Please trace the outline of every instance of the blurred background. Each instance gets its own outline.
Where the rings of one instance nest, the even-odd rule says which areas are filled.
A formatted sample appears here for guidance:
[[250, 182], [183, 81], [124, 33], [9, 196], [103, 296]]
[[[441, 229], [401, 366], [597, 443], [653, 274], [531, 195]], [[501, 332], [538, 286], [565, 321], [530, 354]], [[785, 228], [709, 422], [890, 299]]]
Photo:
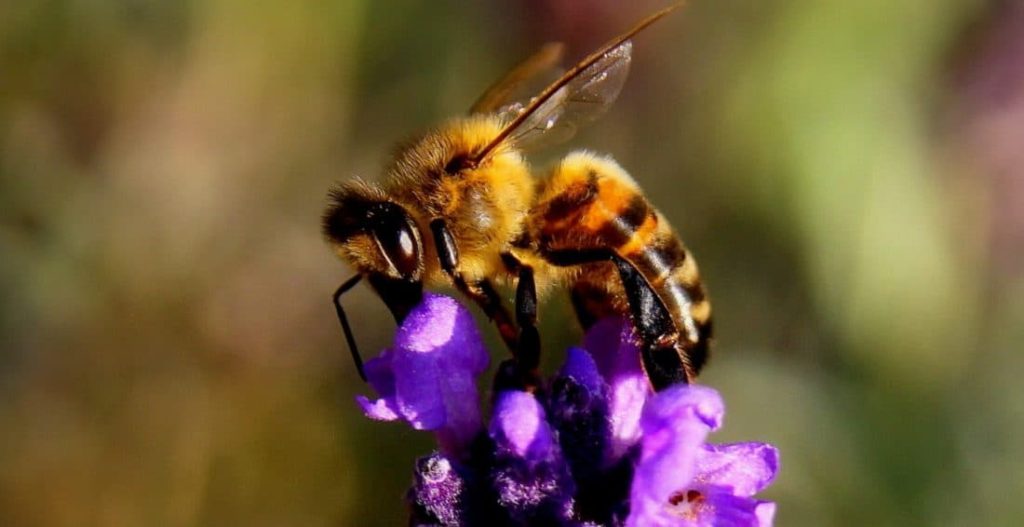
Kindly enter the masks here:
[[[9, 526], [394, 525], [405, 522], [402, 501], [415, 458], [433, 448], [430, 435], [365, 420], [351, 398], [366, 391], [350, 363], [328, 296], [350, 273], [324, 245], [317, 224], [331, 183], [356, 175], [375, 178], [396, 141], [465, 110], [490, 82], [545, 41], [563, 40], [574, 60], [664, 2], [525, 0], [479, 3], [450, 1], [200, 2], [44, 0], [0, 4], [0, 524]], [[569, 146], [612, 153], [639, 180], [698, 257], [716, 309], [717, 348], [703, 381], [720, 389], [730, 409], [726, 426], [714, 440], [769, 440], [783, 450], [782, 474], [766, 496], [779, 502], [778, 525], [1019, 525], [1024, 518], [1024, 3], [976, 0], [728, 0], [696, 2], [645, 32], [635, 42], [633, 72], [617, 105]], [[367, 289], [348, 299], [363, 350], [371, 355], [389, 343], [394, 323]], [[566, 301], [556, 297], [541, 311], [550, 369], [562, 359], [559, 349], [579, 339]], [[555, 149], [532, 158], [539, 168], [568, 149]]]

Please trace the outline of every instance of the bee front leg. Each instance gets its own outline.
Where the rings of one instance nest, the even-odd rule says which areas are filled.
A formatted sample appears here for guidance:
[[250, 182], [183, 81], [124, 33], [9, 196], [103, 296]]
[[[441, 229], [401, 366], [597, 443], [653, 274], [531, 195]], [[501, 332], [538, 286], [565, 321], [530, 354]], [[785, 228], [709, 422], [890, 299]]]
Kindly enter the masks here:
[[458, 270], [458, 248], [454, 238], [442, 219], [435, 219], [429, 223], [442, 269], [450, 276], [456, 288], [463, 294], [473, 300], [496, 325], [503, 340], [508, 348], [514, 353], [518, 347], [517, 336], [518, 331], [493, 284], [488, 280], [467, 282]]
[[360, 354], [350, 325], [341, 302], [341, 297], [355, 286], [362, 279], [362, 275], [357, 274], [339, 286], [332, 296], [333, 305], [335, 306], [337, 316], [345, 337], [354, 364], [361, 379], [366, 383], [367, 379], [364, 368], [364, 362]]
[[[369, 275], [368, 281], [391, 312], [395, 319], [397, 324], [401, 324], [409, 313], [422, 299], [422, 284], [417, 281], [394, 280], [377, 275]], [[339, 286], [332, 296], [332, 301], [359, 376], [365, 383], [367, 379], [363, 360], [358, 350], [351, 326], [341, 302], [341, 297], [362, 280], [365, 276], [357, 274]]]
[[679, 333], [667, 308], [645, 277], [627, 260], [610, 249], [565, 249], [544, 252], [545, 259], [553, 265], [564, 266], [582, 265], [601, 262], [610, 262], [616, 266], [627, 298], [630, 318], [641, 340], [642, 365], [653, 388], [658, 391], [677, 383], [688, 383], [694, 376], [688, 359], [680, 344]]

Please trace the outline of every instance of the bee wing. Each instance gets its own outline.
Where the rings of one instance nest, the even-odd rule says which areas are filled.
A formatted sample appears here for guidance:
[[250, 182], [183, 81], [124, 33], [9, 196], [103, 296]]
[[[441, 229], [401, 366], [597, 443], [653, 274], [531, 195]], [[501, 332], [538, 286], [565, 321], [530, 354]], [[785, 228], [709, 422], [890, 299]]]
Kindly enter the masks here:
[[[574, 136], [578, 129], [603, 115], [617, 98], [627, 78], [631, 61], [632, 43], [627, 40], [604, 54], [600, 59], [584, 69], [534, 110], [514, 129], [508, 135], [508, 140], [521, 149], [533, 149], [557, 144], [568, 140]], [[499, 113], [508, 122], [513, 120], [528, 107], [518, 103], [501, 109]]]
[[531, 86], [534, 90], [549, 83], [560, 76], [563, 72], [560, 66], [564, 51], [564, 45], [557, 42], [544, 44], [537, 52], [524, 60], [487, 89], [473, 105], [470, 110], [470, 114], [493, 113], [502, 113], [519, 103], [519, 109], [524, 108], [530, 97], [537, 91], [526, 92]]
[[474, 155], [472, 162], [478, 163], [500, 145], [508, 141], [520, 148], [536, 147], [542, 144], [551, 144], [566, 140], [576, 133], [577, 127], [602, 115], [618, 95], [628, 73], [632, 49], [631, 38], [678, 7], [678, 3], [655, 13], [642, 20], [630, 30], [614, 38], [580, 61], [525, 104], [515, 103], [498, 109], [497, 113], [503, 119], [504, 127], [491, 142]]

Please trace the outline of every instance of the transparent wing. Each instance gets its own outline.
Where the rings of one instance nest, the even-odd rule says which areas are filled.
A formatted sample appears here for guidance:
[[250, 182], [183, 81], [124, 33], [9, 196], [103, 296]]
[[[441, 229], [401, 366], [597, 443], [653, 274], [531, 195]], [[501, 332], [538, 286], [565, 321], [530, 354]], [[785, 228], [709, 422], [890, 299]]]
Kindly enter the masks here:
[[555, 42], [546, 44], [507, 73], [487, 89], [473, 105], [470, 110], [470, 114], [491, 113], [499, 112], [519, 102], [523, 108], [530, 98], [546, 85], [558, 78], [563, 73], [561, 62], [564, 52], [564, 44]]
[[534, 148], [563, 141], [573, 136], [580, 126], [601, 116], [617, 97], [628, 74], [632, 47], [631, 38], [681, 5], [675, 4], [654, 13], [640, 21], [631, 29], [608, 42], [579, 62], [527, 102], [511, 104], [498, 108], [496, 112], [504, 124], [502, 130], [485, 146], [478, 151], [469, 161], [475, 164], [483, 160], [500, 145], [509, 141], [519, 148]]
[[[573, 137], [579, 128], [603, 115], [619, 95], [628, 75], [631, 58], [632, 41], [626, 40], [606, 53], [594, 63], [583, 69], [570, 81], [559, 89], [508, 134], [508, 139], [520, 149], [532, 149], [557, 144]], [[526, 103], [514, 103], [499, 109], [497, 113], [507, 122], [511, 122], [530, 104]]]

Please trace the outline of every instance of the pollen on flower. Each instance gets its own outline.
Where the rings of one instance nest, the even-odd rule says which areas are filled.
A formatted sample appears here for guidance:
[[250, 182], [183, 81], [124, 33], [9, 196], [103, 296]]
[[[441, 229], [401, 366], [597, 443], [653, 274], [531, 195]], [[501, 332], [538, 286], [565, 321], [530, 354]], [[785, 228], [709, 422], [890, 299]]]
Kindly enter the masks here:
[[706, 501], [704, 496], [700, 491], [692, 490], [678, 491], [671, 496], [666, 507], [670, 514], [691, 521], [696, 521], [703, 515], [713, 512], [709, 509], [710, 505]]

